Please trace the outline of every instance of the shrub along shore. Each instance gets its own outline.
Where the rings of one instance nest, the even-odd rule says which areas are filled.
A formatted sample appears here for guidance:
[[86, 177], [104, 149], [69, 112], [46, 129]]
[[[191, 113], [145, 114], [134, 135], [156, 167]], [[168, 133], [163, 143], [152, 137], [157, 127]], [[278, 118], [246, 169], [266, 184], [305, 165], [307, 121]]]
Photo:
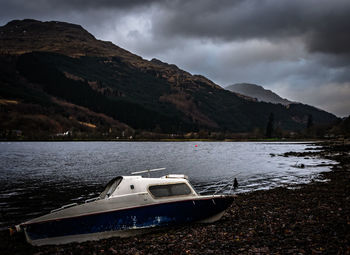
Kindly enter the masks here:
[[315, 181], [305, 185], [299, 185], [295, 187], [286, 187], [263, 191], [257, 191], [238, 195], [236, 200], [220, 221], [212, 224], [192, 224], [165, 229], [149, 234], [127, 238], [112, 238], [103, 240], [55, 246], [32, 247], [25, 242], [23, 235], [9, 236], [7, 231], [0, 232], [0, 248], [1, 254], [140, 254], [350, 254], [350, 142], [328, 142], [323, 144], [323, 151], [307, 151], [300, 153], [287, 153], [283, 156], [298, 156], [303, 157], [316, 156], [335, 160], [339, 163], [332, 167], [332, 171], [321, 173], [324, 180], [319, 182]]

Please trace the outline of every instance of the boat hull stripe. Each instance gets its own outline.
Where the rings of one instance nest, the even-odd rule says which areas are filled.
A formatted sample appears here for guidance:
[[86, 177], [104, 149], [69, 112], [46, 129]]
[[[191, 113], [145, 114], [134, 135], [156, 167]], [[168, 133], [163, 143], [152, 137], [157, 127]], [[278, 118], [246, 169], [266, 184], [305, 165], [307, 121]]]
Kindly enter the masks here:
[[[202, 200], [189, 200], [167, 203], [157, 204], [150, 206], [131, 208], [126, 210], [110, 211], [97, 214], [85, 215], [78, 217], [67, 218], [44, 222], [33, 223], [25, 226], [25, 230], [28, 238], [32, 240], [47, 238], [96, 233], [108, 231], [113, 231], [133, 229], [139, 229], [160, 226], [164, 226], [202, 220], [219, 213], [228, 208], [233, 203], [233, 197], [218, 197], [210, 199]], [[215, 204], [211, 201], [214, 199]]]

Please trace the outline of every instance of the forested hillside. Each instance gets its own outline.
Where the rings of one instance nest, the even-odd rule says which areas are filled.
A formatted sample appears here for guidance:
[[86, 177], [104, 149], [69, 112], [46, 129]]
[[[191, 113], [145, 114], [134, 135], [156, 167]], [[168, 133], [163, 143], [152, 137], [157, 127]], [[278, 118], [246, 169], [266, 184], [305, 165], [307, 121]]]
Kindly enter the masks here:
[[194, 75], [159, 60], [148, 61], [110, 43], [97, 40], [80, 26], [61, 22], [42, 22], [33, 20], [11, 21], [0, 29], [0, 44], [1, 48], [0, 65], [1, 70], [0, 79], [0, 125], [2, 137], [52, 138], [66, 135], [78, 137], [113, 137], [146, 136], [156, 134], [168, 134], [177, 137], [190, 133], [202, 131], [207, 134], [213, 133], [247, 133], [265, 129], [271, 114], [273, 114], [275, 128], [288, 132], [304, 130], [311, 114], [315, 125], [328, 125], [337, 119], [334, 115], [310, 106], [299, 104], [287, 106], [261, 102], [226, 90], [201, 75]]

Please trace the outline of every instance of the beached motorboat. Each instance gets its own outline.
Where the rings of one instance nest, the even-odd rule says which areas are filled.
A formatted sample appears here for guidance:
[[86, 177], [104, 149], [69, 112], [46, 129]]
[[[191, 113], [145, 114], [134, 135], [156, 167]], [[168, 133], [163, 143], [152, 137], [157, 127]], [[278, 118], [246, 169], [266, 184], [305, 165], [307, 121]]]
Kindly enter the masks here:
[[193, 222], [211, 223], [220, 219], [226, 210], [232, 203], [234, 199], [234, 195], [198, 195], [189, 182], [186, 175], [167, 175], [159, 178], [145, 178], [141, 176], [119, 176], [110, 181], [99, 197], [88, 200], [82, 204], [71, 204], [55, 210], [50, 213], [15, 226], [17, 231], [24, 231], [27, 241], [33, 245], [60, 244], [72, 242], [81, 242], [89, 240], [97, 240], [114, 236], [128, 236], [140, 233], [151, 228]]

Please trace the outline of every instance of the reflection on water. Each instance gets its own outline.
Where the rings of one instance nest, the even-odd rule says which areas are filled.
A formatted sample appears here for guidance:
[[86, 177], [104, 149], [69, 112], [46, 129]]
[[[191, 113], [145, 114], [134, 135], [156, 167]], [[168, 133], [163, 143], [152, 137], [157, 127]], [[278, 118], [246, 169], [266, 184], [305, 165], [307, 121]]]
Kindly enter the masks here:
[[[317, 173], [330, 170], [328, 165], [334, 163], [324, 159], [270, 156], [290, 151], [300, 152], [313, 146], [303, 143], [215, 142], [1, 142], [0, 147], [0, 229], [12, 224], [17, 224], [25, 220], [44, 214], [60, 206], [74, 202], [80, 202], [98, 195], [109, 180], [118, 175], [128, 175], [132, 172], [147, 169], [166, 167], [165, 171], [157, 172], [152, 175], [156, 177], [170, 173], [188, 175], [196, 190], [212, 193], [221, 188], [221, 193], [234, 193], [273, 188], [279, 186], [307, 183], [312, 179], [317, 178]], [[239, 188], [233, 191], [232, 187], [234, 177], [238, 178]], [[296, 167], [300, 164], [304, 164], [304, 168]]]

